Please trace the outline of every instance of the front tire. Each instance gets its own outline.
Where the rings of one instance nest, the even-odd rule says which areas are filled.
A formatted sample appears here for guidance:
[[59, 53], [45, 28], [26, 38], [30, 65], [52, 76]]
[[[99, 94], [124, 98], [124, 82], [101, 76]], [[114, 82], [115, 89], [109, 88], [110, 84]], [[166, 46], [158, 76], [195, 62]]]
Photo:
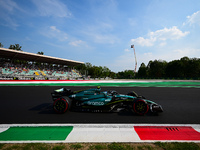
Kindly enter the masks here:
[[144, 115], [148, 112], [149, 108], [148, 104], [142, 99], [137, 99], [139, 100], [135, 100], [137, 101], [133, 103], [133, 109], [136, 114], [140, 115]]
[[61, 113], [59, 114], [64, 113], [69, 109], [70, 105], [70, 101], [69, 100], [62, 97], [57, 99], [53, 102], [55, 103], [53, 105], [54, 111], [57, 113]]

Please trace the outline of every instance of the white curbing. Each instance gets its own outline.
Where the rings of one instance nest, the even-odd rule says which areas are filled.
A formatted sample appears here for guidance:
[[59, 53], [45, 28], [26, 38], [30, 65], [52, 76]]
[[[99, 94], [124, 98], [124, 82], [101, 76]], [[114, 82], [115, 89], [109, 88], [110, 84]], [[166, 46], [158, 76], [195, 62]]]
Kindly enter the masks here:
[[67, 138], [66, 139], [67, 142], [105, 142], [131, 142], [135, 141], [136, 142], [140, 141], [140, 139], [132, 126], [132, 128], [124, 128], [118, 127], [120, 128], [107, 128], [103, 127], [103, 128], [94, 127], [90, 128], [86, 128], [74, 127], [74, 128]]
[[[141, 140], [136, 132], [134, 128], [134, 126], [183, 126], [191, 127], [195, 129], [196, 131], [200, 133], [200, 124], [0, 124], [0, 133], [5, 131], [11, 127], [36, 127], [47, 126], [45, 127], [52, 126], [73, 126], [73, 130], [71, 132], [65, 140], [45, 141], [36, 141], [38, 140], [31, 141], [25, 140], [27, 141], [0, 141], [0, 143], [75, 143], [79, 142], [88, 143], [88, 142], [95, 143], [99, 143], [120, 142], [125, 142], [139, 143], [143, 142], [147, 143], [152, 142], [158, 142], [158, 140]], [[186, 141], [176, 140], [162, 140], [159, 142], [193, 142], [200, 143], [200, 140], [196, 141], [192, 141], [190, 140]]]
[[0, 133], [5, 131], [9, 129], [9, 127], [0, 127]]

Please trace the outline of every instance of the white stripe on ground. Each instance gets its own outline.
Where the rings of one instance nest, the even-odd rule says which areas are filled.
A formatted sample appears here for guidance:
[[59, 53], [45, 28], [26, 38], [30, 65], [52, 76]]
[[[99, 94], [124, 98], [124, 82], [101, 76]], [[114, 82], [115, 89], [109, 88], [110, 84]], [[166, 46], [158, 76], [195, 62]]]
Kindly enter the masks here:
[[116, 128], [109, 128], [102, 127], [104, 128], [92, 127], [88, 128], [74, 127], [72, 131], [66, 139], [67, 142], [105, 142], [136, 142], [140, 141], [140, 139], [135, 131], [133, 127], [129, 128], [120, 128], [122, 127]]
[[9, 129], [9, 127], [0, 127], [0, 133], [5, 131]]
[[198, 132], [200, 133], [200, 125], [191, 125], [193, 129], [194, 129]]

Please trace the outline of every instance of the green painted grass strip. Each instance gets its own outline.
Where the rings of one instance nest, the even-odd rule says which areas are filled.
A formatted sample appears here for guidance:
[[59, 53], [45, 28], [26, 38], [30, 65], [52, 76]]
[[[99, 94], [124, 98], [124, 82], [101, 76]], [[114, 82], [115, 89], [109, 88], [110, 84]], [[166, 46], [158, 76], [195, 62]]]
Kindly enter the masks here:
[[196, 88], [200, 88], [200, 82], [177, 82], [171, 81], [173, 82], [168, 81], [166, 82], [91, 82], [69, 83], [61, 83], [63, 82], [57, 83], [47, 83], [43, 82], [39, 83], [21, 83], [1, 84], [0, 82], [0, 86], [119, 86], [138, 87], [187, 87], [191, 88], [192, 87]]
[[49, 126], [51, 127], [11, 127], [7, 130], [1, 133], [0, 134], [0, 141], [25, 141], [29, 140], [34, 141], [41, 140], [65, 140], [66, 138], [72, 130], [74, 128], [71, 126], [63, 126], [59, 127], [53, 126]]

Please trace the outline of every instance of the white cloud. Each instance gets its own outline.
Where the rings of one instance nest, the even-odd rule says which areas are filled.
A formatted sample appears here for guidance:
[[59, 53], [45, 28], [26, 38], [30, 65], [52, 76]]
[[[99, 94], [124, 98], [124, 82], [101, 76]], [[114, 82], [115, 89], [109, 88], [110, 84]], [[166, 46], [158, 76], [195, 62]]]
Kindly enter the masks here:
[[32, 1], [36, 6], [38, 10], [39, 14], [39, 15], [43, 16], [47, 16], [62, 17], [69, 17], [71, 16], [71, 12], [67, 9], [66, 5], [58, 0], [32, 0]]
[[172, 26], [174, 27], [167, 29], [169, 28], [163, 28], [165, 29], [158, 30], [154, 32], [150, 32], [147, 34], [147, 38], [145, 39], [144, 37], [140, 37], [135, 39], [131, 39], [131, 43], [133, 43], [141, 46], [145, 46], [149, 47], [154, 45], [156, 41], [157, 42], [158, 42], [159, 46], [163, 46], [167, 44], [166, 43], [165, 41], [170, 40], [176, 40], [181, 38], [189, 34], [189, 32], [188, 31], [184, 32], [179, 29], [175, 26]]
[[78, 41], [73, 41], [69, 43], [71, 45], [77, 47], [82, 46], [86, 46], [87, 48], [87, 45], [84, 41], [80, 40], [76, 40]]
[[147, 52], [149, 53], [144, 53], [145, 56], [152, 57], [152, 55], [153, 57], [152, 52]]
[[107, 33], [102, 33], [96, 30], [89, 30], [86, 32], [85, 30], [84, 33], [86, 36], [88, 38], [92, 41], [96, 43], [105, 44], [114, 44], [120, 40], [115, 36], [111, 34]]
[[102, 34], [98, 33], [100, 34], [91, 34], [91, 35], [96, 43], [103, 43], [104, 44], [105, 43], [112, 44], [116, 43], [117, 39], [118, 40], [114, 35], [108, 34]]
[[163, 42], [159, 44], [160, 47], [164, 46], [168, 43], [165, 42]]
[[144, 37], [138, 37], [140, 38], [132, 39], [131, 38], [131, 43], [133, 43], [137, 45], [144, 46], [145, 46], [149, 47], [154, 45], [154, 42], [157, 40], [155, 38], [151, 38], [151, 37], [148, 39], [142, 38]]
[[198, 11], [194, 13], [190, 16], [187, 16], [187, 20], [184, 24], [183, 22], [183, 25], [190, 24], [188, 25], [196, 24], [200, 25], [200, 11]]
[[12, 16], [15, 15], [16, 11], [21, 12], [25, 13], [24, 12], [24, 10], [19, 7], [16, 2], [15, 2], [11, 0], [0, 0], [0, 12], [1, 24], [5, 26], [7, 26], [15, 30], [19, 25], [16, 20], [16, 19], [17, 18]]
[[57, 29], [56, 26], [50, 26], [50, 30], [53, 31], [58, 32], [56, 33], [60, 33], [60, 30]]
[[41, 33], [43, 36], [50, 38], [54, 38], [62, 42], [62, 41], [66, 41], [68, 38], [67, 32], [66, 34], [65, 32], [58, 29], [57, 28], [56, 26], [51, 26], [49, 27], [48, 27], [42, 30]]
[[200, 49], [190, 48], [183, 48], [181, 49], [177, 49], [173, 50], [174, 55], [181, 57], [180, 58], [185, 56], [193, 58], [194, 57], [198, 57], [199, 58]]
[[113, 34], [112, 33], [114, 32], [112, 32], [114, 28], [112, 24], [113, 23], [105, 22], [97, 21], [97, 23], [93, 24], [92, 22], [92, 25], [87, 25], [84, 29], [83, 31], [82, 29], [82, 33], [85, 34], [85, 37], [90, 39], [92, 41], [96, 43], [105, 44], [114, 44], [118, 42], [119, 41], [118, 37], [117, 37]]
[[11, 0], [2, 1], [4, 0], [0, 1], [0, 8], [5, 10], [8, 12], [6, 13], [11, 13], [12, 12], [16, 9], [21, 11], [20, 7], [16, 4], [17, 3]]
[[135, 60], [133, 51], [129, 50], [130, 51], [126, 51], [129, 49], [125, 49], [127, 50], [124, 50], [124, 53], [117, 57], [116, 57], [114, 61], [111, 62], [113, 63], [106, 65], [110, 68], [112, 68], [112, 71], [116, 72], [120, 71], [129, 70], [134, 70], [135, 68]]
[[168, 39], [174, 40], [176, 39], [180, 39], [180, 38], [185, 36], [190, 33], [187, 31], [188, 32], [183, 32], [175, 26], [172, 26], [174, 27], [167, 29], [169, 28], [165, 28], [161, 30], [158, 30], [154, 32], [150, 32], [149, 35], [151, 37], [153, 37], [157, 39], [158, 40], [166, 41]]

